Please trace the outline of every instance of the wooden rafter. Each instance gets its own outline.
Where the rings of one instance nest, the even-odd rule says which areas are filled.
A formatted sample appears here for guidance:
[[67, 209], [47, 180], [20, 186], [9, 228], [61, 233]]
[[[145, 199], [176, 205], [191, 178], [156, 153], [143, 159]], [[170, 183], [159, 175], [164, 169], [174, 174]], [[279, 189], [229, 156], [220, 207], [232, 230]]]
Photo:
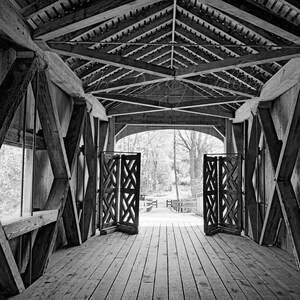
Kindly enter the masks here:
[[135, 70], [149, 74], [165, 77], [171, 78], [173, 74], [172, 70], [151, 64], [140, 61], [133, 60], [129, 58], [124, 57], [117, 55], [111, 54], [98, 50], [92, 50], [85, 46], [79, 45], [73, 45], [62, 43], [49, 43], [50, 47], [55, 51], [60, 54], [78, 57], [83, 59], [92, 60], [99, 63], [108, 64], [119, 67], [123, 67], [129, 69]]
[[240, 57], [230, 58], [220, 61], [212, 62], [208, 64], [200, 64], [197, 66], [186, 68], [182, 68], [181, 70], [177, 70], [176, 75], [179, 78], [185, 78], [198, 75], [227, 70], [230, 69], [256, 65], [277, 61], [295, 58], [300, 56], [300, 48], [296, 47], [296, 48], [277, 50], [270, 51], [257, 54], [248, 55]]
[[21, 14], [28, 19], [29, 19], [38, 14], [54, 6], [54, 4], [57, 5], [62, 3], [66, 1], [62, 0], [41, 0], [39, 1], [35, 1], [21, 9]]
[[[242, 3], [237, 1], [233, 3], [228, 0], [221, 1], [217, 0], [201, 0], [201, 3], [208, 5], [230, 14], [230, 15], [239, 17], [240, 18], [263, 29], [267, 30], [285, 39], [295, 43], [300, 44], [299, 30], [296, 26], [292, 27], [295, 29], [291, 30], [291, 25], [280, 26], [279, 24], [283, 24], [284, 23], [282, 19], [279, 19], [280, 21], [274, 17], [274, 15], [267, 19], [268, 13], [264, 10], [261, 9], [261, 5], [259, 8], [257, 5], [253, 6], [254, 1], [250, 4]], [[245, 8], [249, 8], [246, 10]], [[295, 33], [298, 32], [298, 34]]]
[[82, 8], [71, 13], [61, 18], [59, 18], [36, 29], [33, 34], [34, 38], [38, 38], [42, 39], [47, 40], [53, 39], [62, 35], [93, 24], [97, 23], [101, 20], [102, 21], [108, 20], [111, 18], [125, 14], [133, 10], [142, 8], [143, 6], [148, 5], [154, 4], [162, 0], [143, 0], [139, 1], [135, 0], [117, 0], [112, 2], [108, 0], [106, 0], [99, 2], [93, 2], [85, 8]]
[[225, 92], [232, 94], [234, 93], [234, 94], [250, 98], [254, 97], [258, 95], [258, 92], [253, 91], [248, 89], [248, 90], [240, 88], [240, 87], [230, 83], [225, 82], [222, 80], [218, 80], [218, 78], [212, 79], [213, 78], [203, 77], [196, 78], [190, 77], [192, 78], [184, 78], [180, 80], [183, 81], [183, 82], [201, 86]]

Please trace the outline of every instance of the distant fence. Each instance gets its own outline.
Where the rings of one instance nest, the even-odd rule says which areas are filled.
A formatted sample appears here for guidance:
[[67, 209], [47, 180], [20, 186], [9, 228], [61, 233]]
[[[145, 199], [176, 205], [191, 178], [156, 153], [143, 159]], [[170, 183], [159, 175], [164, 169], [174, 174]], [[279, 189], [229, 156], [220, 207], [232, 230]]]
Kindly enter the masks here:
[[183, 213], [196, 212], [197, 206], [197, 201], [186, 201], [170, 200], [166, 200], [166, 207], [169, 207], [175, 210], [175, 211]]
[[145, 195], [140, 195], [140, 209], [142, 210], [146, 210], [144, 211], [149, 212], [151, 211], [153, 207], [158, 207], [158, 205], [157, 200], [151, 199], [146, 199]]

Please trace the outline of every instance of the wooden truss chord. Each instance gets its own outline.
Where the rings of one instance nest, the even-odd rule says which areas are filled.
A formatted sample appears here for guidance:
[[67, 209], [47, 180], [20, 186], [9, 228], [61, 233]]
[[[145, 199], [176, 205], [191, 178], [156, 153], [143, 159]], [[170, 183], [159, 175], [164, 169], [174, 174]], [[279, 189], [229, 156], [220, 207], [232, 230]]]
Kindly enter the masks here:
[[28, 84], [33, 78], [38, 67], [38, 57], [32, 57], [30, 58], [16, 58], [7, 74], [2, 83], [0, 87], [1, 102], [0, 115], [0, 149], [1, 147], [13, 118], [15, 112], [27, 90]]
[[[299, 86], [295, 86], [290, 92], [290, 97], [294, 100], [290, 110], [290, 117], [282, 143], [278, 140], [271, 117], [269, 113], [260, 108], [260, 113], [269, 117], [265, 120], [262, 119], [262, 123], [266, 136], [269, 135], [266, 139], [270, 153], [274, 171], [274, 175], [275, 181], [272, 187], [271, 192], [270, 203], [269, 203], [260, 238], [260, 244], [270, 243], [274, 236], [274, 226], [276, 226], [279, 218], [278, 211], [278, 202], [280, 205], [281, 211], [284, 219], [288, 235], [290, 239], [297, 268], [300, 269], [300, 211], [296, 196], [291, 181], [292, 174], [300, 146], [300, 97]], [[280, 149], [280, 154], [274, 153]], [[271, 136], [275, 141], [270, 141]]]
[[[260, 126], [256, 116], [254, 117], [250, 126], [250, 130], [249, 134], [247, 152], [246, 150], [245, 169], [245, 205], [249, 219], [250, 226], [252, 235], [254, 241], [258, 242], [261, 231], [262, 225], [262, 221], [260, 216], [257, 212], [257, 201], [252, 181], [255, 169], [255, 165], [257, 157], [258, 148], [258, 144], [261, 132]], [[248, 223], [248, 219], [244, 221]]]

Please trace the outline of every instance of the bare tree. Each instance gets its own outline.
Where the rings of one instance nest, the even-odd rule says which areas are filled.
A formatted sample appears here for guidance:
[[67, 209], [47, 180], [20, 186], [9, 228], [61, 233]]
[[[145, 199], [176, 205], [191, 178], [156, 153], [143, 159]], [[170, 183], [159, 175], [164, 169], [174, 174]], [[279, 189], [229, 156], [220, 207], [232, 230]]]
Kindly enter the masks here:
[[193, 199], [196, 199], [196, 194], [202, 190], [202, 172], [203, 154], [211, 151], [212, 144], [208, 142], [207, 135], [201, 134], [200, 132], [192, 131], [179, 131], [179, 138], [180, 136], [179, 144], [188, 150], [189, 155], [190, 165], [190, 178], [191, 194]]

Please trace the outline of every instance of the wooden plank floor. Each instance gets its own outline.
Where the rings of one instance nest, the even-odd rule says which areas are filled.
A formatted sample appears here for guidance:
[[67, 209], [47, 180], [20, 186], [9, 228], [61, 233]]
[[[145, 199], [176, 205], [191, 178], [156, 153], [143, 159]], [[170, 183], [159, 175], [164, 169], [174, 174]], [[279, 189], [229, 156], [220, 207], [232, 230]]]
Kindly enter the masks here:
[[300, 299], [300, 273], [295, 270], [291, 256], [282, 250], [263, 247], [259, 246], [247, 238], [234, 236], [226, 234], [218, 234], [212, 237], [206, 237], [203, 232], [202, 219], [191, 215], [172, 213], [162, 207], [141, 215], [140, 233], [136, 235], [128, 235], [118, 232], [109, 235], [93, 237], [81, 246], [69, 249], [61, 250], [54, 254], [47, 273], [24, 292], [13, 299], [127, 299], [223, 299]]

